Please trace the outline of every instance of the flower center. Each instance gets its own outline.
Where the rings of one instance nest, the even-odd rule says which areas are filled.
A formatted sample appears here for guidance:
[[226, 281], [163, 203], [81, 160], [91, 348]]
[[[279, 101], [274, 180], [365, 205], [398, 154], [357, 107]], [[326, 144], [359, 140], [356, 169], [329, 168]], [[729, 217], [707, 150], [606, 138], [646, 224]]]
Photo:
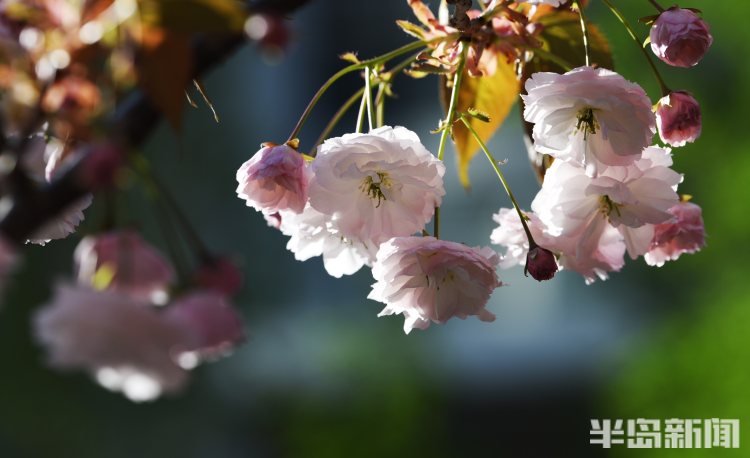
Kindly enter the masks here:
[[383, 193], [383, 189], [389, 189], [392, 185], [388, 175], [386, 172], [376, 172], [375, 176], [369, 175], [364, 179], [359, 189], [372, 199], [377, 201], [376, 209], [381, 205], [382, 201], [387, 200], [385, 194]]
[[590, 107], [586, 107], [578, 112], [577, 120], [576, 131], [583, 131], [585, 141], [587, 139], [589, 134], [594, 135], [597, 131], [599, 129], [599, 125], [594, 115], [594, 109]]
[[614, 212], [616, 216], [620, 217], [621, 216], [619, 204], [615, 203], [608, 195], [600, 196], [600, 207], [599, 209], [602, 214], [608, 218]]

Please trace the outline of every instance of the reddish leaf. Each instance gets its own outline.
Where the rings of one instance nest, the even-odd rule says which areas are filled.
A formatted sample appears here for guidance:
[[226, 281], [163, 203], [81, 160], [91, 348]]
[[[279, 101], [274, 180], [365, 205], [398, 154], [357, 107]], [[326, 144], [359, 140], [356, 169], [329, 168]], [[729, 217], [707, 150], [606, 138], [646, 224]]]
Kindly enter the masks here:
[[144, 28], [138, 64], [137, 68], [139, 84], [155, 105], [159, 108], [175, 130], [179, 130], [181, 126], [182, 116], [185, 100], [185, 91], [191, 82], [192, 58], [191, 50], [187, 36], [157, 28]]

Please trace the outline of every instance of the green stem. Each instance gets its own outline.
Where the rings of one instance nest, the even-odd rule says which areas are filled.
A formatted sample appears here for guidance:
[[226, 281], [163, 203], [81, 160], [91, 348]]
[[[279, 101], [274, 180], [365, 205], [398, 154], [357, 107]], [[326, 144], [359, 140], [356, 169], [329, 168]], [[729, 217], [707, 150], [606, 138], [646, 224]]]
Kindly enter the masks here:
[[315, 94], [292, 131], [287, 141], [292, 141], [297, 137], [312, 111], [326, 91], [339, 79], [347, 74], [386, 62], [401, 55], [408, 53], [425, 46], [425, 42], [420, 40], [408, 44], [383, 55], [351, 65], [339, 71], [327, 80]]
[[[315, 143], [316, 146], [322, 144], [324, 140], [328, 137], [335, 127], [340, 121], [345, 114], [354, 104], [358, 100], [363, 96], [365, 89], [363, 86], [347, 100], [339, 109], [329, 122]], [[311, 155], [314, 157], [315, 151], [311, 151]]]
[[649, 0], [649, 1], [660, 13], [665, 11], [665, 9], [655, 0]]
[[533, 249], [534, 247], [538, 246], [534, 240], [526, 221], [526, 219], [521, 210], [519, 205], [506, 180], [499, 166], [498, 161], [494, 158], [477, 132], [463, 114], [461, 114], [460, 119], [464, 124], [477, 142], [491, 164], [502, 184], [514, 207], [519, 217], [527, 237], [529, 244], [529, 249]]
[[375, 99], [376, 115], [376, 127], [380, 128], [384, 125], [385, 107], [385, 94], [387, 83], [381, 82], [378, 86], [377, 94]]
[[374, 105], [372, 97], [371, 78], [372, 80], [372, 69], [368, 66], [365, 70], [365, 98], [367, 106], [367, 114], [369, 130], [373, 130], [375, 115]]
[[625, 17], [610, 0], [601, 0], [607, 5], [610, 10], [624, 26], [632, 39], [643, 54], [651, 69], [660, 87], [663, 96], [668, 95], [671, 91], [664, 81], [650, 55], [642, 45], [642, 41], [636, 36], [634, 31]]
[[366, 95], [363, 87], [363, 91], [361, 95], [361, 100], [357, 118], [357, 121], [355, 131], [357, 133], [361, 133], [362, 131], [364, 120], [366, 104]]
[[587, 27], [585, 14], [583, 8], [578, 0], [574, 0], [574, 4], [579, 13], [579, 16], [583, 39], [585, 54], [585, 62], [586, 66], [590, 66], [590, 57], [589, 40], [589, 36]]
[[[445, 121], [442, 127], [443, 129], [440, 141], [438, 153], [438, 160], [443, 161], [447, 139], [451, 132], [453, 123], [454, 123], [461, 83], [462, 83], [468, 48], [464, 43], [461, 43], [461, 54], [457, 70], [455, 74], [448, 111]], [[436, 207], [434, 214], [434, 228], [433, 232], [435, 238], [439, 238], [440, 207]]]

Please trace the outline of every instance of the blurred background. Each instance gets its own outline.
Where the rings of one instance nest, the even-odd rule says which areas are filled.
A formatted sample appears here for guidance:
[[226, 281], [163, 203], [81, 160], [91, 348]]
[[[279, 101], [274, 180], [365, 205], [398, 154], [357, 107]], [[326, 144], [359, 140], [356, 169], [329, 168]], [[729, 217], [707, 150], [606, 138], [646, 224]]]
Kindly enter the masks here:
[[[397, 456], [470, 457], [749, 456], [747, 450], [629, 450], [620, 445], [608, 451], [589, 443], [590, 418], [737, 418], [750, 428], [750, 291], [747, 238], [749, 221], [750, 143], [747, 125], [750, 96], [747, 26], [750, 4], [696, 0], [680, 6], [701, 8], [716, 41], [699, 67], [689, 70], [660, 67], [671, 88], [689, 90], [703, 104], [703, 138], [675, 152], [675, 168], [687, 176], [681, 189], [703, 207], [709, 239], [704, 251], [657, 269], [630, 261], [623, 272], [588, 287], [575, 273], [565, 272], [543, 285], [524, 277], [520, 268], [500, 273], [507, 286], [496, 291], [488, 308], [498, 316], [493, 324], [457, 320], [404, 336], [401, 317], [375, 318], [383, 305], [365, 299], [372, 281], [369, 269], [339, 281], [326, 275], [319, 258], [299, 264], [285, 248], [285, 238], [235, 196], [235, 170], [266, 141], [283, 141], [319, 84], [343, 65], [335, 56], [353, 49], [368, 58], [410, 41], [393, 22], [412, 17], [405, 0], [369, 1], [315, 0], [291, 18], [292, 42], [284, 59], [270, 58], [249, 45], [203, 81], [222, 119], [216, 125], [207, 109], [190, 110], [184, 132], [177, 136], [163, 125], [144, 150], [211, 247], [242, 261], [246, 286], [236, 301], [246, 319], [249, 338], [231, 357], [198, 369], [184, 395], [139, 405], [99, 387], [84, 374], [59, 374], [44, 367], [41, 351], [33, 342], [29, 321], [35, 309], [49, 298], [51, 284], [70, 275], [75, 238], [26, 249], [26, 260], [0, 311], [0, 457], [354, 457]], [[509, 204], [489, 166], [479, 156], [470, 169], [473, 187], [469, 195], [458, 184], [454, 158], [449, 155], [442, 235], [472, 245], [488, 245], [493, 213]], [[418, 133], [429, 149], [436, 151], [439, 136], [431, 134], [442, 115], [435, 78], [416, 81], [400, 76], [394, 87], [399, 97], [386, 105], [386, 124], [406, 126]], [[498, 158], [508, 158], [505, 170], [522, 205], [528, 206], [538, 188], [523, 145], [518, 106], [490, 145]], [[593, 0], [588, 13], [611, 40], [618, 72], [644, 86], [654, 101], [660, 94], [638, 51], [603, 3]], [[352, 75], [327, 94], [303, 132], [303, 146], [313, 142], [335, 110], [357, 89], [359, 81]], [[122, 219], [142, 229], [148, 239], [166, 250], [151, 207], [137, 188], [128, 193]], [[655, 11], [646, 1], [617, 1], [632, 22]], [[335, 134], [354, 130], [354, 118], [348, 117]], [[91, 216], [82, 233], [97, 229]], [[646, 37], [647, 27], [638, 24], [639, 35]]]

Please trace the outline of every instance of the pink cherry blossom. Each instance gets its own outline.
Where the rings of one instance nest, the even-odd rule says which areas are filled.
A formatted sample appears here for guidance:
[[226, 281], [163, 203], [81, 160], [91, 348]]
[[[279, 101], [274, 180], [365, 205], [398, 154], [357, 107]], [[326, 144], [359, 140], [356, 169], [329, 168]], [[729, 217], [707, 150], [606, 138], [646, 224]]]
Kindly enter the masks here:
[[702, 127], [700, 104], [688, 93], [680, 91], [671, 93], [659, 100], [656, 111], [656, 117], [659, 134], [663, 142], [675, 147], [680, 147], [693, 142], [700, 136]]
[[693, 10], [673, 7], [661, 13], [652, 26], [650, 33], [651, 49], [657, 57], [669, 65], [687, 68], [697, 65], [706, 53], [713, 42], [713, 38], [710, 32], [708, 24], [699, 17]]
[[304, 159], [302, 155], [288, 145], [266, 145], [249, 160], [242, 165], [238, 171], [236, 176], [238, 183], [237, 193], [240, 198], [246, 200], [247, 205], [265, 213], [272, 214], [281, 210], [302, 211], [307, 200], [307, 193], [308, 177]]
[[443, 185], [444, 165], [423, 146], [416, 134], [402, 127], [390, 127], [386, 126], [364, 134], [347, 134], [342, 137], [329, 139], [319, 147], [316, 158], [312, 164], [313, 174], [309, 186], [310, 203], [313, 208], [329, 218], [331, 226], [341, 237], [376, 249], [378, 245], [393, 237], [411, 235], [421, 230], [432, 217], [435, 207], [439, 206], [445, 193]]
[[34, 319], [34, 330], [37, 341], [46, 348], [49, 366], [64, 370], [84, 370], [92, 374], [101, 385], [113, 391], [120, 391], [133, 401], [145, 401], [154, 399], [163, 393], [173, 393], [179, 391], [187, 381], [187, 373], [177, 365], [173, 358], [177, 351], [189, 345], [190, 337], [179, 327], [164, 319], [157, 310], [128, 295], [113, 291], [97, 291], [82, 285], [58, 284], [53, 299], [38, 311]]
[[290, 237], [286, 248], [293, 252], [297, 261], [305, 261], [314, 257], [322, 256], [325, 270], [332, 276], [338, 278], [346, 275], [352, 275], [364, 266], [371, 266], [374, 261], [377, 250], [377, 246], [371, 243], [367, 244], [359, 240], [346, 238], [335, 226], [330, 216], [321, 213], [308, 204], [302, 213], [282, 212], [280, 227], [281, 232]]
[[596, 176], [609, 166], [626, 166], [638, 159], [643, 149], [650, 145], [655, 131], [655, 119], [649, 98], [640, 86], [627, 81], [617, 73], [602, 68], [580, 67], [562, 75], [544, 72], [534, 74], [526, 83], [527, 95], [523, 95], [525, 120], [534, 124], [533, 133], [534, 148], [541, 153], [548, 154], [559, 160], [585, 166], [588, 175]]
[[499, 261], [498, 255], [490, 248], [472, 248], [458, 243], [440, 240], [430, 237], [396, 237], [381, 245], [372, 271], [376, 282], [367, 298], [386, 303], [385, 307], [378, 316], [404, 314], [404, 331], [408, 334], [413, 328], [426, 329], [431, 322], [443, 323], [454, 317], [464, 319], [469, 316], [476, 316], [482, 321], [493, 321], [496, 317], [485, 309], [491, 293], [501, 285], [495, 271]]
[[627, 168], [612, 167], [604, 174], [594, 178], [587, 176], [582, 169], [568, 163], [556, 161], [547, 172], [543, 186], [532, 203], [532, 207], [551, 235], [579, 238], [581, 246], [587, 247], [584, 252], [591, 253], [608, 225], [615, 227], [622, 235], [630, 255], [634, 259], [647, 251], [653, 234], [653, 225], [664, 222], [671, 218], [667, 210], [679, 200], [675, 189], [682, 180], [681, 176], [666, 166], [656, 165], [661, 157], [650, 149], [646, 157]]
[[228, 302], [224, 295], [216, 292], [203, 290], [190, 293], [176, 300], [168, 306], [164, 314], [167, 321], [182, 329], [191, 338], [178, 358], [181, 364], [186, 365], [188, 369], [201, 358], [218, 356], [225, 353], [244, 340], [245, 336], [242, 320], [235, 309]]
[[694, 253], [705, 247], [705, 232], [701, 207], [689, 202], [681, 202], [669, 209], [672, 219], [664, 223], [656, 225], [653, 239], [649, 250], [644, 256], [648, 265], [661, 266], [667, 261], [676, 260], [684, 253]]
[[165, 302], [169, 288], [175, 280], [175, 272], [169, 263], [158, 251], [143, 240], [138, 233], [128, 230], [123, 230], [85, 237], [76, 249], [74, 254], [78, 283], [98, 288], [119, 291], [145, 301]]
[[[621, 234], [617, 229], [600, 221], [600, 226], [594, 229], [588, 239], [589, 244], [583, 245], [581, 237], [575, 236], [551, 235], [544, 224], [534, 212], [526, 212], [527, 224], [535, 241], [557, 255], [558, 268], [577, 272], [583, 276], [588, 285], [597, 279], [606, 280], [609, 272], [618, 271], [623, 267], [626, 247]], [[504, 269], [525, 265], [529, 246], [526, 236], [515, 210], [504, 208], [492, 217], [499, 225], [491, 235], [491, 243], [506, 247], [501, 259], [500, 267]]]

